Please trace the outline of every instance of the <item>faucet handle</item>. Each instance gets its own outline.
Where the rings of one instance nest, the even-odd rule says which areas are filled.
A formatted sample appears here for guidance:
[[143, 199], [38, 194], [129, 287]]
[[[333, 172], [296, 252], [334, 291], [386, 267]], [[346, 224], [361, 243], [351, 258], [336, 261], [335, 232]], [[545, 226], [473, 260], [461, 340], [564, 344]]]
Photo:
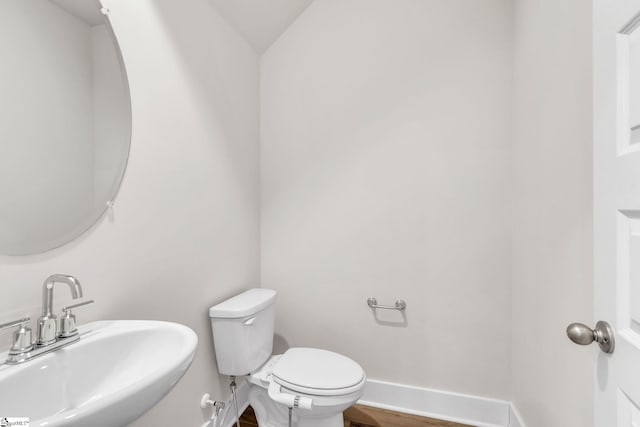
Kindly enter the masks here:
[[76, 317], [71, 311], [72, 309], [93, 303], [94, 303], [94, 300], [89, 300], [83, 302], [62, 308], [62, 310], [65, 314], [63, 316], [60, 320], [60, 332], [58, 336], [61, 338], [67, 338], [76, 335], [78, 332], [76, 324]]
[[0, 324], [0, 330], [2, 330], [18, 326], [25, 325], [30, 320], [29, 316], [21, 319], [9, 322], [4, 324]]
[[9, 353], [11, 355], [16, 355], [25, 353], [30, 351], [33, 349], [32, 338], [32, 330], [27, 326], [27, 322], [30, 320], [29, 316], [21, 319], [0, 325], [0, 330], [8, 329], [14, 327], [19, 327], [13, 334], [13, 343]]
[[70, 313], [71, 310], [81, 306], [87, 305], [96, 302], [93, 300], [89, 300], [69, 306], [63, 307], [62, 310], [66, 314]]

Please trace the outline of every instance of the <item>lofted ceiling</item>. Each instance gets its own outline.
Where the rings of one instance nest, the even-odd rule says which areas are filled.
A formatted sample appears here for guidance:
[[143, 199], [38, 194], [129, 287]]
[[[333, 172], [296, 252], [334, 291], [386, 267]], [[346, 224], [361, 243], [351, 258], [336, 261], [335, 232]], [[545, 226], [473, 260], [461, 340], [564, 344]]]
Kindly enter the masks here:
[[242, 34], [251, 45], [260, 53], [264, 52], [286, 29], [314, 0], [210, 0], [223, 17]]

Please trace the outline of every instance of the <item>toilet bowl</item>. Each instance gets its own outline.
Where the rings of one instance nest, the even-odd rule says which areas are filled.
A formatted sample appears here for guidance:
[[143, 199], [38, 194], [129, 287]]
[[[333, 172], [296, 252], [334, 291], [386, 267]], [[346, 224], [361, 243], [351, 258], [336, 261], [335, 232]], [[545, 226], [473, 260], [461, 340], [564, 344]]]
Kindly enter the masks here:
[[265, 289], [252, 289], [210, 308], [210, 313], [218, 369], [221, 374], [240, 377], [246, 375], [250, 384], [249, 401], [255, 412], [260, 427], [287, 427], [289, 423], [289, 414], [291, 410], [292, 425], [299, 427], [343, 427], [343, 411], [352, 405], [362, 396], [367, 377], [359, 364], [345, 356], [327, 350], [312, 348], [291, 348], [281, 355], [271, 355], [272, 349], [276, 291]]
[[[363, 370], [357, 363], [339, 354], [325, 350], [309, 348], [291, 348], [282, 355], [273, 356], [255, 373], [250, 376], [249, 402], [254, 409], [260, 427], [276, 427], [288, 425], [288, 406], [286, 400], [288, 396], [299, 396], [302, 402], [302, 406], [293, 410], [293, 425], [300, 427], [343, 427], [342, 413], [362, 396], [366, 380]], [[274, 392], [282, 394], [283, 403], [273, 396]]]

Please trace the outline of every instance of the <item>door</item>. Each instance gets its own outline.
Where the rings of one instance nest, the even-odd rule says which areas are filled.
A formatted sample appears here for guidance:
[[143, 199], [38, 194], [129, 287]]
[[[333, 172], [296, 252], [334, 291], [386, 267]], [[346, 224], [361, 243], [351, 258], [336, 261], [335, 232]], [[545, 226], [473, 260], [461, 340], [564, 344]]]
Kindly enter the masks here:
[[611, 354], [599, 352], [596, 366], [595, 387], [595, 427], [640, 427], [640, 0], [594, 0], [594, 240], [595, 286], [594, 290], [596, 319], [608, 321], [612, 326], [615, 336], [615, 351]]

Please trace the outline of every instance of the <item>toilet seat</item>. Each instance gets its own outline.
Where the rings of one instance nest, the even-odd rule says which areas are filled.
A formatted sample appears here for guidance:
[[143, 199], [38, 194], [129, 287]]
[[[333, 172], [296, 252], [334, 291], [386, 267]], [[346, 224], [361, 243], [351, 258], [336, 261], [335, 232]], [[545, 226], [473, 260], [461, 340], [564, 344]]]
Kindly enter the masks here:
[[364, 386], [366, 379], [363, 369], [359, 364], [345, 356], [327, 350], [311, 348], [291, 348], [285, 352], [273, 366], [272, 371], [272, 380], [285, 388], [295, 392], [318, 396], [336, 396], [345, 395], [356, 392]]

